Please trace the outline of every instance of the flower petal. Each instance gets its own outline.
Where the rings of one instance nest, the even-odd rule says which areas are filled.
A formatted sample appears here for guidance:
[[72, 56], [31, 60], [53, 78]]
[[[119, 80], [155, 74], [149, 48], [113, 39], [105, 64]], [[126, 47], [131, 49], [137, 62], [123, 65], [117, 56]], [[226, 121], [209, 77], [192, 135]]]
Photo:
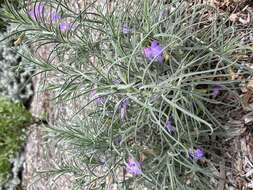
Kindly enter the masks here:
[[51, 20], [52, 22], [56, 22], [61, 19], [61, 16], [55, 11], [54, 11], [50, 13]]
[[61, 31], [61, 32], [65, 32], [69, 30], [70, 30], [71, 26], [71, 24], [67, 22], [63, 22], [61, 23], [60, 23], [59, 27]]
[[190, 158], [195, 159], [193, 160], [198, 160], [202, 159], [205, 155], [205, 153], [203, 149], [199, 148], [198, 148], [194, 150], [190, 149], [189, 152]]
[[127, 166], [126, 168], [127, 172], [133, 175], [140, 175], [142, 172], [141, 168], [140, 163], [133, 160], [134, 159], [129, 159], [129, 160], [126, 166]]
[[158, 45], [159, 47], [159, 45], [158, 41], [154, 40], [151, 42], [151, 48], [156, 48]]
[[212, 91], [212, 95], [214, 98], [220, 95], [222, 88], [222, 86], [218, 85], [217, 85], [213, 87]]
[[123, 34], [128, 34], [132, 32], [132, 29], [126, 24], [124, 24], [122, 30]]
[[151, 48], [147, 47], [149, 48], [144, 48], [144, 54], [145, 58], [149, 59], [147, 60], [152, 60], [152, 52]]
[[175, 129], [172, 124], [172, 120], [170, 117], [166, 122], [166, 123], [165, 127], [168, 132], [171, 133], [175, 131]]
[[29, 11], [28, 15], [29, 14], [33, 20], [39, 19], [42, 18], [44, 11], [44, 5], [40, 4], [36, 4], [34, 8], [30, 11]]

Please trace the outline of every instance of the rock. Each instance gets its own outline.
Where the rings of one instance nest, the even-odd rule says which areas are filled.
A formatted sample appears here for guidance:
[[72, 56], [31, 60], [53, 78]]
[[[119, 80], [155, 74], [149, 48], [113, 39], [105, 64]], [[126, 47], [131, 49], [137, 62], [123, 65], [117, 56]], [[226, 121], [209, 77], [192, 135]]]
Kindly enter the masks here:
[[[6, 96], [16, 101], [20, 101], [27, 105], [33, 94], [33, 91], [32, 82], [30, 78], [32, 74], [33, 70], [26, 68], [22, 68], [22, 62], [24, 62], [24, 60], [16, 51], [12, 43], [11, 38], [0, 43], [0, 95]], [[3, 39], [6, 34], [7, 36], [7, 33], [3, 34], [0, 33], [0, 39]]]

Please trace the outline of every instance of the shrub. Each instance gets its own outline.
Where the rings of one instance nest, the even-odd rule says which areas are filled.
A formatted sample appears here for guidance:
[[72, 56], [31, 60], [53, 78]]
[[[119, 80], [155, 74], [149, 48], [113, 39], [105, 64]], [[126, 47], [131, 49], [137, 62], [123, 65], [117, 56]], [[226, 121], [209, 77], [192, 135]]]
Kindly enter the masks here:
[[[67, 151], [72, 153], [71, 158], [46, 173], [57, 175], [72, 173], [75, 177], [75, 183], [78, 188], [86, 187], [93, 189], [104, 189], [108, 183], [116, 183], [126, 189], [135, 184], [143, 184], [150, 189], [211, 189], [215, 180], [214, 168], [217, 164], [215, 158], [219, 158], [219, 152], [213, 150], [209, 140], [212, 135], [218, 136], [225, 132], [222, 128], [224, 117], [219, 110], [228, 110], [241, 105], [237, 90], [240, 83], [249, 79], [253, 71], [240, 64], [237, 56], [253, 50], [239, 42], [244, 37], [234, 32], [235, 26], [229, 24], [228, 20], [219, 14], [214, 8], [207, 5], [190, 4], [183, 1], [175, 1], [169, 4], [161, 1], [134, 0], [130, 1], [100, 4], [91, 3], [79, 12], [75, 11], [65, 3], [56, 1], [40, 1], [29, 8], [24, 2], [22, 11], [17, 11], [8, 3], [5, 9], [4, 18], [10, 22], [18, 23], [17, 32], [24, 32], [27, 37], [26, 44], [41, 46], [47, 44], [53, 44], [54, 48], [46, 61], [34, 56], [29, 52], [24, 55], [32, 64], [36, 64], [40, 72], [51, 72], [63, 82], [50, 84], [49, 89], [56, 92], [58, 101], [69, 101], [76, 98], [83, 97], [84, 101], [88, 100], [87, 105], [79, 111], [77, 115], [87, 111], [85, 119], [77, 119], [60, 123], [58, 127], [52, 126], [49, 132], [64, 144], [68, 145]], [[91, 104], [95, 107], [93, 111], [84, 110]], [[233, 97], [228, 101], [225, 97]], [[56, 58], [60, 64], [55, 64]], [[246, 33], [253, 30], [246, 29]]]

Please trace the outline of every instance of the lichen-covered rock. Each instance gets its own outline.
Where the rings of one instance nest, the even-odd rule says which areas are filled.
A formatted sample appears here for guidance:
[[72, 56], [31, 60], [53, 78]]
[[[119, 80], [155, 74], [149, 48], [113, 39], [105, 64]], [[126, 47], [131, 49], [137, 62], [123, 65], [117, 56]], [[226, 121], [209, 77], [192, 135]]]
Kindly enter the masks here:
[[[10, 38], [0, 42], [0, 145], [1, 143], [0, 152], [0, 190], [15, 190], [21, 183], [20, 173], [22, 170], [24, 159], [22, 151], [24, 145], [25, 137], [26, 136], [24, 127], [30, 123], [31, 119], [31, 114], [27, 111], [25, 109], [21, 103], [27, 106], [29, 105], [29, 101], [33, 94], [33, 89], [31, 77], [33, 69], [24, 67], [25, 60], [16, 50], [14, 46], [13, 39]], [[9, 34], [12, 27], [8, 27], [7, 33], [0, 33], [0, 41]], [[9, 99], [19, 103], [16, 104], [8, 100]], [[9, 97], [8, 98], [2, 98], [2, 96]]]
[[25, 127], [32, 122], [32, 118], [31, 114], [27, 111], [21, 103], [15, 103], [6, 98], [0, 97], [0, 157], [0, 190], [4, 189], [5, 190], [14, 190], [16, 185], [20, 183], [20, 180], [18, 174], [21, 168], [22, 168], [23, 158], [21, 158], [21, 152], [23, 148], [25, 141], [26, 135], [25, 131]]
[[[2, 42], [0, 42], [0, 95], [6, 96], [12, 99], [13, 100], [20, 101], [22, 101], [26, 106], [30, 99], [33, 94], [31, 77], [32, 73], [32, 69], [22, 68], [21, 63], [25, 61], [22, 57], [18, 54], [13, 46], [13, 44], [12, 40], [6, 40]], [[4, 34], [0, 34], [0, 39], [3, 39]]]

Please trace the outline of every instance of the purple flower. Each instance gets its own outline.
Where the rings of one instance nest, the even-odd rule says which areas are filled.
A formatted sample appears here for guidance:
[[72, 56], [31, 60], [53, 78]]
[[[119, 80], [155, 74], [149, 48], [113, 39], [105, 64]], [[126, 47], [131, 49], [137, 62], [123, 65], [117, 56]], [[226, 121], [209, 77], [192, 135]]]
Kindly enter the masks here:
[[142, 173], [141, 168], [141, 167], [140, 163], [135, 161], [134, 161], [131, 157], [126, 165], [126, 168], [127, 172], [133, 175], [140, 175]]
[[64, 22], [60, 23], [59, 27], [61, 32], [68, 32], [66, 31], [70, 30], [71, 26], [71, 24], [67, 22]]
[[162, 48], [156, 40], [153, 40], [150, 47], [144, 48], [144, 54], [145, 58], [146, 58], [150, 61], [154, 59], [156, 61], [157, 61], [162, 64], [164, 60], [163, 54], [163, 50]]
[[150, 47], [146, 48], [144, 48], [144, 55], [148, 60], [152, 60], [153, 54], [152, 56], [152, 51]]
[[166, 122], [165, 126], [166, 130], [170, 133], [175, 132], [175, 129], [172, 124], [172, 119], [173, 118], [169, 117]]
[[50, 14], [51, 21], [54, 23], [60, 20], [61, 18], [61, 17], [56, 11], [52, 11]]
[[123, 34], [128, 34], [132, 32], [133, 30], [126, 24], [124, 24], [122, 30]]
[[199, 160], [203, 158], [205, 154], [203, 149], [199, 148], [198, 148], [194, 150], [190, 149], [189, 152], [190, 157], [195, 160]]
[[101, 105], [105, 103], [105, 99], [103, 97], [99, 97], [96, 92], [96, 90], [93, 90], [90, 95], [90, 99], [95, 99], [95, 101], [97, 105]]
[[212, 90], [212, 96], [215, 98], [220, 95], [222, 88], [223, 87], [219, 85], [215, 85]]
[[120, 79], [116, 79], [112, 81], [113, 83], [113, 84], [117, 85], [121, 83], [121, 80]]
[[29, 12], [29, 14], [33, 20], [36, 20], [42, 18], [44, 13], [44, 5], [43, 5], [39, 3], [40, 4], [36, 4], [33, 9]]
[[127, 116], [127, 110], [129, 105], [129, 101], [128, 98], [124, 99], [120, 104], [120, 117], [123, 122], [126, 118]]

